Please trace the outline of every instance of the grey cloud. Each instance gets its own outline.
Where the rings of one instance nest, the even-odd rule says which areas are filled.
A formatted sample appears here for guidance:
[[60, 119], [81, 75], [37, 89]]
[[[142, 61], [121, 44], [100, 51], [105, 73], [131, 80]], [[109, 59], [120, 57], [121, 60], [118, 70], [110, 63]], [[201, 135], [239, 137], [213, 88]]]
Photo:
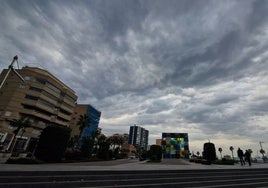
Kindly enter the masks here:
[[[268, 36], [267, 31], [267, 2], [250, 0], [218, 2], [212, 1], [144, 1], [72, 1], [2, 1], [0, 8], [0, 22], [1, 26], [0, 41], [0, 68], [7, 68], [14, 55], [18, 54], [20, 65], [34, 64], [46, 69], [75, 90], [81, 103], [91, 103], [103, 112], [101, 124], [106, 133], [110, 134], [121, 131], [128, 132], [128, 126], [136, 123], [148, 128], [155, 138], [157, 134], [166, 131], [190, 131], [191, 139], [204, 140], [206, 134], [211, 134], [216, 138], [233, 136], [237, 139], [254, 138], [254, 134], [267, 133], [267, 128], [264, 124], [267, 112], [267, 56], [266, 52]], [[257, 116], [261, 117], [252, 124], [252, 118]]]

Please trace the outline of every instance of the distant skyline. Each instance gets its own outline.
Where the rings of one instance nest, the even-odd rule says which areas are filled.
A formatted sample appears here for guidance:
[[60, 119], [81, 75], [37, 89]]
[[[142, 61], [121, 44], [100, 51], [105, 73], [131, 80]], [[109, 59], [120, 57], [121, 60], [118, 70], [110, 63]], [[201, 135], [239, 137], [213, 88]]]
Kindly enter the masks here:
[[0, 6], [0, 70], [7, 68], [15, 55], [18, 55], [19, 66], [36, 66], [47, 70], [75, 91], [78, 97], [78, 103], [91, 104], [102, 112], [100, 124], [104, 134], [108, 136], [117, 133], [129, 133], [129, 127], [135, 124], [144, 128], [149, 131], [149, 144], [154, 144], [156, 139], [161, 138], [161, 132], [189, 133], [189, 139], [190, 151], [202, 152], [204, 142], [209, 140], [215, 144], [216, 148], [223, 147], [223, 154], [231, 154], [229, 147], [254, 150], [253, 156], [260, 150], [259, 141], [263, 141], [263, 149], [268, 152], [268, 23], [268, 1], [260, 0], [228, 0], [224, 1], [206, 0], [149, 0], [145, 1], [131, 0], [104, 0], [82, 1], [61, 0], [57, 1], [27, 0], [2, 0]]

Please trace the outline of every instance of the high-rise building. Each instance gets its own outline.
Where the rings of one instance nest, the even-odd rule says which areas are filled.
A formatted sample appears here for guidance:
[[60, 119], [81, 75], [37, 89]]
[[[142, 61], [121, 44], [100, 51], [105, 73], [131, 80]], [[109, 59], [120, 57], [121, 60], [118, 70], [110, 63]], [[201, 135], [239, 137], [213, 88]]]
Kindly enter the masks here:
[[130, 126], [129, 134], [129, 138], [128, 143], [133, 145], [139, 148], [147, 150], [148, 143], [149, 131], [141, 127], [134, 125], [135, 126]]
[[89, 104], [77, 104], [74, 110], [74, 112], [72, 116], [72, 119], [70, 123], [70, 126], [72, 130], [72, 136], [79, 136], [80, 134], [79, 126], [77, 124], [79, 120], [80, 116], [82, 116], [87, 115], [89, 119], [88, 125], [86, 125], [82, 132], [81, 136], [84, 137], [89, 137], [93, 134], [91, 133], [98, 131], [99, 121], [101, 116], [101, 112], [91, 105]]
[[[2, 150], [10, 150], [12, 144], [15, 151], [23, 151], [32, 152], [37, 142], [38, 137], [42, 129], [49, 125], [68, 126], [71, 119], [71, 115], [73, 112], [76, 105], [77, 96], [74, 91], [46, 70], [34, 67], [24, 67], [21, 69], [15, 70], [25, 79], [24, 83], [13, 71], [9, 74], [0, 91], [0, 141]], [[15, 134], [13, 134], [14, 128], [10, 126], [11, 121], [19, 120], [22, 118], [27, 118], [31, 123], [32, 127], [20, 131], [15, 138]], [[4, 69], [0, 76], [0, 81], [2, 82], [7, 74], [8, 69]]]

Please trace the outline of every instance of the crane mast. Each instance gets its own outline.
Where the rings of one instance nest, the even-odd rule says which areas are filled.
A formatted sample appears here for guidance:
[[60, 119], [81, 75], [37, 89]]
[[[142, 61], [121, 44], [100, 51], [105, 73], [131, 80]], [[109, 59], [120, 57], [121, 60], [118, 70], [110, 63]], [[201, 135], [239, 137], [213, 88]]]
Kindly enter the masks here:
[[1, 83], [0, 88], [1, 89], [5, 82], [7, 78], [11, 71], [14, 72], [24, 83], [24, 80], [22, 76], [14, 69], [13, 64], [16, 62], [18, 62], [18, 56], [16, 56], [18, 55], [14, 56], [12, 61], [10, 65], [9, 66], [8, 70], [5, 76], [4, 77], [4, 78]]

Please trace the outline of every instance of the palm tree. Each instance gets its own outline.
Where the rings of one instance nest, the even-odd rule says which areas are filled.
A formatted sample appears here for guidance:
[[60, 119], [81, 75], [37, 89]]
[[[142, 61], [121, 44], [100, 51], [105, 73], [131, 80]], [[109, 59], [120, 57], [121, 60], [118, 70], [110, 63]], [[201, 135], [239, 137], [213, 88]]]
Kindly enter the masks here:
[[17, 128], [13, 131], [14, 135], [11, 146], [12, 146], [11, 148], [11, 152], [13, 152], [16, 142], [16, 137], [19, 133], [21, 130], [21, 134], [20, 137], [22, 137], [25, 131], [25, 129], [32, 126], [30, 120], [27, 118], [23, 117], [18, 120], [13, 120], [10, 124], [11, 126]]
[[234, 150], [233, 146], [230, 146], [230, 149], [232, 153], [232, 157], [234, 161], [233, 149]]
[[88, 114], [83, 114], [85, 115], [80, 115], [79, 120], [77, 123], [77, 124], [79, 127], [80, 132], [79, 134], [79, 138], [81, 138], [83, 130], [85, 127], [89, 127], [90, 125], [90, 118], [86, 115]]
[[222, 148], [218, 148], [219, 153], [220, 151], [221, 158], [222, 160]]
[[265, 158], [264, 153], [265, 155], [265, 150], [261, 149], [260, 148], [260, 152], [263, 156], [263, 160]]

